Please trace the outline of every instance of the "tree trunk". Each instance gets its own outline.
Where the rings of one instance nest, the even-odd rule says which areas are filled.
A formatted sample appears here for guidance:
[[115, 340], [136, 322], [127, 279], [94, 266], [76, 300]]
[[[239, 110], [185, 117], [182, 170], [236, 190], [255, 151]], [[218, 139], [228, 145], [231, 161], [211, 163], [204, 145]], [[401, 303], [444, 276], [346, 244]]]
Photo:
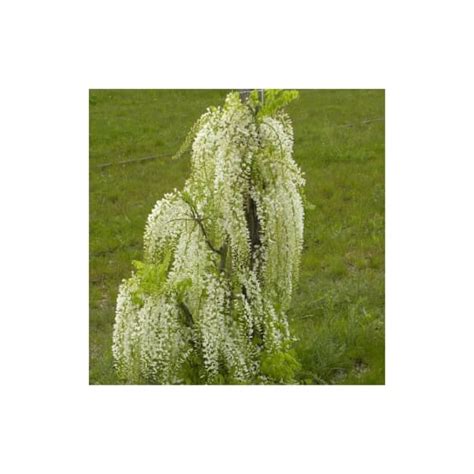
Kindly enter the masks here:
[[[249, 196], [247, 197], [246, 212], [247, 223], [248, 227], [251, 245], [251, 266], [254, 267], [255, 257], [255, 253], [257, 249], [261, 244], [260, 233], [260, 225], [257, 213], [257, 209], [256, 204], [252, 198]], [[240, 96], [242, 101], [247, 100], [249, 96], [253, 89], [244, 89], [240, 91]], [[260, 90], [261, 95], [261, 99], [263, 103], [263, 89]]]

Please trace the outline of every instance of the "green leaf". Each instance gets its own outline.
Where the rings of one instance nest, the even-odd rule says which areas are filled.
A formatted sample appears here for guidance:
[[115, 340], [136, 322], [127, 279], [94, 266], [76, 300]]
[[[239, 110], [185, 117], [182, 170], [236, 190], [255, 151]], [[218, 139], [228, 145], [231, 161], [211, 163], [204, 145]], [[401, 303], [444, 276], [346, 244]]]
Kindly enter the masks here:
[[192, 285], [192, 279], [190, 278], [186, 278], [176, 283], [175, 288], [177, 296], [178, 301], [181, 302], [183, 301], [186, 292]]
[[270, 89], [266, 89], [264, 93], [264, 100], [257, 114], [257, 118], [261, 119], [266, 116], [272, 116], [285, 107], [294, 100], [299, 97], [299, 92], [296, 90], [286, 90]]
[[164, 287], [168, 273], [172, 257], [172, 253], [171, 249], [168, 249], [163, 258], [162, 262], [157, 264], [153, 263], [148, 263], [136, 260], [132, 262], [136, 270], [135, 275], [139, 283], [139, 287], [137, 291], [132, 294], [132, 301], [136, 304], [142, 304], [145, 297], [151, 295], [156, 295], [160, 294]]
[[300, 364], [292, 354], [288, 352], [276, 352], [278, 353], [263, 354], [261, 362], [261, 372], [275, 381], [280, 382], [291, 382], [294, 378], [297, 371], [301, 368]]

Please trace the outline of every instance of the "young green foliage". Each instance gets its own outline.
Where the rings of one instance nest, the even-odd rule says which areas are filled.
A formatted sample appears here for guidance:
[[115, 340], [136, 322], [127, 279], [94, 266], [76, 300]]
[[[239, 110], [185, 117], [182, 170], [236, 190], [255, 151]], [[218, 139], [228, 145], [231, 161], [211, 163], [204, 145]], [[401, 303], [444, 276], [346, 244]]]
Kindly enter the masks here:
[[249, 100], [250, 105], [255, 109], [257, 119], [260, 120], [267, 116], [274, 116], [279, 111], [286, 107], [291, 102], [299, 97], [298, 91], [294, 90], [265, 89], [263, 99], [257, 90], [252, 91]]

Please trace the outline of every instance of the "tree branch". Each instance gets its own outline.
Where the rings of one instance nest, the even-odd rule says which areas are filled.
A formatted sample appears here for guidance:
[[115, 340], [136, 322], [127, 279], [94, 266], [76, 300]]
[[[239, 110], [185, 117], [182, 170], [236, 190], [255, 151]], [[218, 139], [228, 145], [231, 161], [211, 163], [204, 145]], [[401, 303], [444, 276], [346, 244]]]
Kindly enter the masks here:
[[187, 203], [191, 210], [192, 215], [192, 219], [198, 224], [202, 232], [207, 245], [212, 251], [216, 253], [222, 257], [223, 253], [223, 249], [224, 245], [221, 249], [217, 249], [212, 243], [209, 238], [206, 230], [204, 226], [202, 221], [204, 220], [199, 214], [193, 203], [192, 203], [190, 199], [183, 199]]
[[181, 302], [180, 301], [179, 306], [185, 317], [186, 323], [189, 327], [192, 327], [194, 325], [194, 321], [191, 313], [189, 309], [185, 303]]

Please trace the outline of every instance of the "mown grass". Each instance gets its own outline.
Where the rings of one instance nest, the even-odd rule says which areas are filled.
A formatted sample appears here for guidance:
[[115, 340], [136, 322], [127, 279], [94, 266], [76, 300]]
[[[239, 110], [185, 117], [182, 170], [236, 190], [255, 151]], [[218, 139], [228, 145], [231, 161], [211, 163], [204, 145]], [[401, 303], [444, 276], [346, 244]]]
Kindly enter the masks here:
[[[298, 382], [306, 384], [383, 384], [385, 380], [384, 305], [384, 90], [302, 90], [299, 99], [289, 107], [295, 130], [295, 158], [306, 174], [307, 181], [306, 194], [315, 209], [307, 212], [305, 224], [305, 242], [300, 283], [289, 315], [293, 332], [298, 339], [295, 349], [302, 366]], [[90, 90], [90, 384], [118, 384], [113, 368], [111, 349], [115, 302], [119, 282], [130, 274], [132, 260], [141, 258], [143, 232], [146, 218], [156, 200], [171, 189], [182, 187], [189, 171], [189, 158], [173, 161], [168, 155], [176, 152], [192, 124], [208, 106], [221, 104], [228, 90]], [[121, 164], [117, 162], [157, 155], [157, 159]], [[105, 168], [99, 165], [113, 163]]]

